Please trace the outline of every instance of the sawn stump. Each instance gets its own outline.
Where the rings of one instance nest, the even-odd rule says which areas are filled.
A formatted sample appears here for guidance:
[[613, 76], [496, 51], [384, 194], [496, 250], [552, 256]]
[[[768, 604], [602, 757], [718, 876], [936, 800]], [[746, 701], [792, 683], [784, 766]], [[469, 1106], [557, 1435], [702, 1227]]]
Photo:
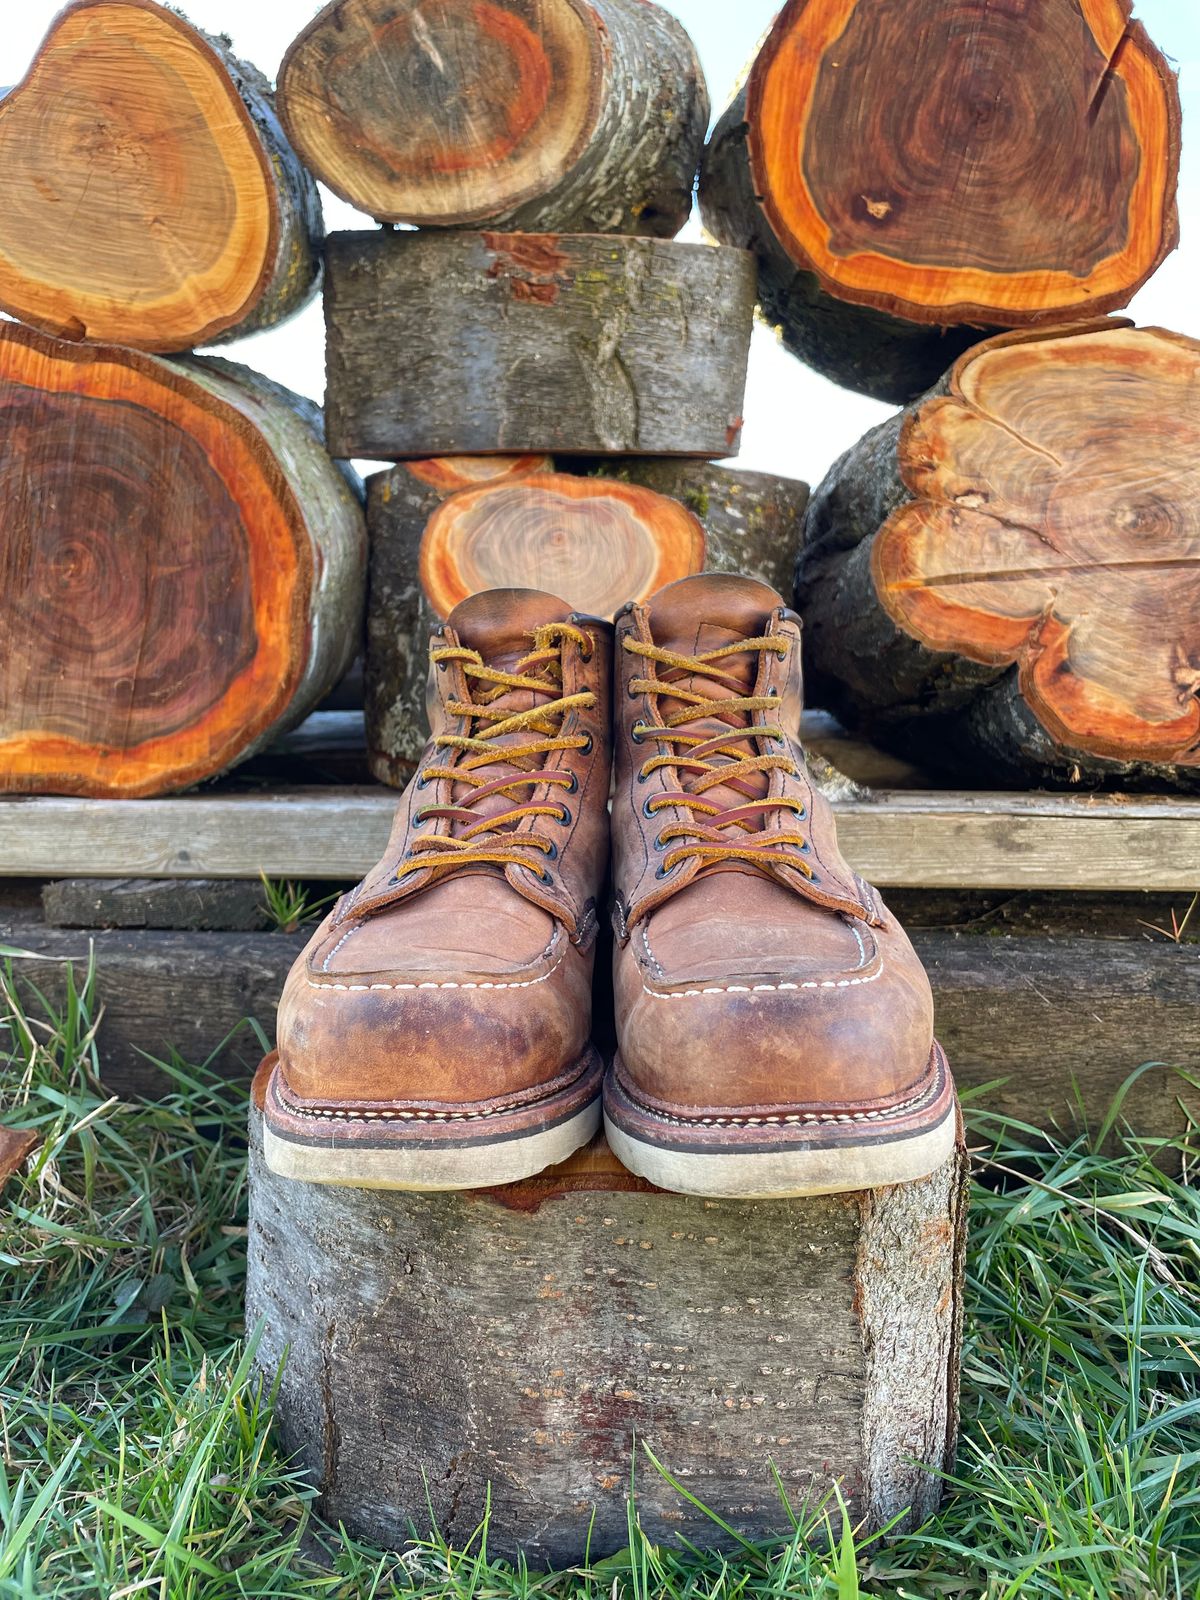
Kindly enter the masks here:
[[646, 1449], [689, 1491], [746, 1538], [792, 1534], [774, 1471], [798, 1517], [827, 1500], [838, 1482], [857, 1524], [913, 1526], [934, 1509], [956, 1434], [966, 1180], [963, 1152], [923, 1182], [853, 1195], [779, 1202], [711, 1202], [662, 1192], [623, 1171], [601, 1141], [561, 1167], [508, 1189], [429, 1195], [311, 1186], [272, 1176], [262, 1158], [258, 1097], [251, 1114], [250, 1245], [247, 1327], [263, 1326], [257, 1359], [269, 1375], [286, 1359], [275, 1414], [283, 1441], [321, 1487], [323, 1514], [360, 1534], [396, 1547], [436, 1525], [452, 1541], [471, 1537], [490, 1495], [489, 1554], [512, 1558], [520, 1546], [531, 1567], [562, 1567], [609, 1555], [628, 1543], [627, 1502], [634, 1465], [638, 1516], [649, 1537], [720, 1547], [730, 1539], [654, 1468]]

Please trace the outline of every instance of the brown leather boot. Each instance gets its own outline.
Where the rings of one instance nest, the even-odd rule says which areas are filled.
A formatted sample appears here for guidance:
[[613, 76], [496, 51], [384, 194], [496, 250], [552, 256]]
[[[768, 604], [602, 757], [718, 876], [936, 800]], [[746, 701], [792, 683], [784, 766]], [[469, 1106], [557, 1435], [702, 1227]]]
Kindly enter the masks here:
[[616, 783], [612, 822], [616, 949], [614, 975], [619, 1054], [604, 1088], [609, 1143], [626, 1166], [663, 1188], [711, 1196], [775, 1197], [856, 1189], [915, 1179], [933, 1171], [955, 1146], [954, 1092], [944, 1057], [933, 1038], [930, 983], [909, 942], [874, 890], [851, 871], [839, 853], [831, 808], [809, 780], [799, 736], [802, 695], [799, 619], [768, 586], [751, 579], [702, 574], [667, 586], [646, 607], [630, 606], [616, 617]]
[[610, 765], [611, 625], [576, 615], [551, 595], [516, 589], [489, 591], [462, 602], [433, 640], [429, 697], [432, 737], [415, 781], [405, 790], [384, 859], [322, 924], [289, 976], [278, 1015], [279, 1058], [266, 1098], [266, 1157], [273, 1172], [306, 1180], [386, 1188], [457, 1189], [514, 1182], [564, 1158], [590, 1139], [599, 1126], [602, 1064], [589, 1038], [597, 905], [607, 868]]

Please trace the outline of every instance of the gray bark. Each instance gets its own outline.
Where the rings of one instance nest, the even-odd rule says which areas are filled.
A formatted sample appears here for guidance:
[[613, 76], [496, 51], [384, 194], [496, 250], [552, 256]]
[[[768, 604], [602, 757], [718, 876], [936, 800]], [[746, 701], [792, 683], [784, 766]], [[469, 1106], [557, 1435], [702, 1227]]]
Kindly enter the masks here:
[[[489, 1554], [511, 1558], [522, 1548], [531, 1567], [566, 1566], [608, 1555], [627, 1544], [627, 1494], [635, 1444], [648, 1447], [686, 1487], [748, 1538], [787, 1537], [793, 1530], [772, 1478], [773, 1462], [793, 1506], [831, 1493], [835, 1479], [865, 1525], [913, 1527], [935, 1509], [956, 1433], [966, 1160], [958, 1154], [926, 1181], [860, 1195], [768, 1203], [709, 1202], [656, 1191], [627, 1175], [544, 1176], [506, 1190], [430, 1195], [324, 1188], [273, 1177], [260, 1156], [259, 1113], [253, 1110], [247, 1325], [264, 1327], [257, 1358], [268, 1374], [287, 1356], [275, 1414], [283, 1442], [320, 1485], [324, 1515], [392, 1546], [436, 1522], [445, 1538], [462, 1542], [480, 1521], [490, 1484]], [[657, 1474], [639, 1448], [635, 1467], [638, 1515], [650, 1538], [729, 1548], [733, 1542]]]
[[721, 457], [735, 453], [740, 432], [754, 290], [752, 258], [745, 252], [663, 241], [584, 235], [511, 235], [407, 233], [333, 234], [327, 243], [327, 425], [334, 454], [388, 460], [502, 452], [622, 453]]
[[902, 405], [926, 391], [963, 351], [998, 330], [984, 327], [939, 327], [908, 322], [875, 309], [852, 305], [825, 292], [815, 275], [796, 266], [777, 237], [756, 196], [746, 143], [746, 90], [741, 90], [719, 121], [707, 146], [701, 172], [700, 205], [705, 227], [721, 242], [753, 249], [758, 263], [758, 292], [762, 315], [779, 331], [786, 348], [815, 370], [836, 383], [881, 400]]

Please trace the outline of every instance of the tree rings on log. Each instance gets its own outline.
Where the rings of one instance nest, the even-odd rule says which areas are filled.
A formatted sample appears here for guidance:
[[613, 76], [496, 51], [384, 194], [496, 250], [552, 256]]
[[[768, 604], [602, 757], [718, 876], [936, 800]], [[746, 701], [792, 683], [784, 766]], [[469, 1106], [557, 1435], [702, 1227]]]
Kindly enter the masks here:
[[[803, 483], [688, 461], [629, 458], [572, 463], [582, 472], [550, 474], [540, 471], [538, 457], [411, 462], [368, 480], [368, 521], [371, 533], [371, 570], [367, 628], [366, 723], [371, 769], [384, 783], [406, 784], [429, 735], [425, 706], [429, 639], [433, 630], [466, 595], [489, 587], [522, 586], [547, 589], [581, 612], [610, 616], [630, 599], [644, 600], [669, 581], [703, 570], [746, 572], [789, 592], [809, 489]], [[455, 492], [468, 473], [477, 476], [486, 462], [491, 464], [490, 480]]]
[[162, 794], [204, 780], [254, 752], [312, 708], [344, 672], [360, 641], [366, 529], [358, 499], [319, 441], [316, 409], [245, 369], [214, 360], [173, 364], [115, 347], [71, 344], [7, 323], [0, 326], [0, 790], [116, 797]]
[[269, 83], [256, 69], [232, 57], [226, 41], [208, 38], [167, 7], [145, 0], [77, 0], [55, 20], [26, 78], [0, 102], [0, 152], [5, 202], [0, 221], [0, 308], [40, 329], [73, 340], [109, 341], [144, 350], [174, 352], [272, 325], [302, 307], [316, 287], [320, 269], [321, 212], [316, 186], [290, 149], [275, 116]]
[[886, 400], [907, 402], [927, 388], [980, 331], [1075, 319], [1124, 306], [1178, 242], [1176, 198], [1181, 122], [1176, 78], [1131, 13], [1130, 0], [1042, 0], [1036, 6], [948, 0], [789, 0], [773, 25], [746, 84], [713, 133], [702, 178], [701, 203], [708, 229], [727, 243], [752, 244], [760, 254], [763, 308], [794, 352], [834, 380]]
[[790, 601], [809, 494], [809, 485], [799, 480], [696, 461], [627, 457], [609, 457], [571, 464], [571, 469], [638, 485], [677, 500], [700, 520], [707, 535], [704, 570], [759, 577]]
[[[247, 1324], [264, 1328], [256, 1359], [271, 1381], [282, 1366], [275, 1416], [284, 1447], [320, 1487], [323, 1516], [381, 1544], [398, 1547], [433, 1525], [453, 1544], [470, 1538], [489, 1504], [488, 1553], [510, 1561], [522, 1550], [532, 1569], [561, 1569], [608, 1556], [627, 1545], [630, 1471], [636, 1465], [637, 1517], [649, 1540], [710, 1546], [793, 1535], [779, 1483], [793, 1505], [821, 1503], [839, 1483], [855, 1525], [914, 1527], [935, 1509], [956, 1438], [967, 1161], [960, 1151], [927, 1180], [858, 1194], [772, 1202], [713, 1202], [658, 1191], [621, 1169], [602, 1141], [558, 1168], [515, 1186], [466, 1194], [410, 1194], [304, 1184], [271, 1175], [261, 1157], [260, 1075], [252, 1109]], [[690, 1490], [691, 1501], [644, 1459], [643, 1444]], [[724, 1518], [726, 1534], [696, 1502]]]
[[704, 570], [705, 532], [696, 517], [677, 502], [634, 485], [548, 473], [456, 493], [437, 509], [427, 524], [421, 543], [419, 569], [420, 583], [436, 615], [445, 619], [461, 600], [487, 589], [512, 586], [538, 589], [561, 597], [576, 611], [610, 618], [630, 597], [642, 601], [669, 582]]
[[709, 119], [708, 95], [694, 47], [678, 20], [648, 0], [407, 0], [334, 0], [305, 28], [286, 54], [279, 79], [280, 110], [290, 136], [309, 166], [335, 193], [378, 220], [432, 226], [496, 225], [527, 232], [600, 232], [672, 237], [689, 217], [693, 184]]
[[409, 232], [332, 234], [327, 245], [327, 424], [331, 449], [339, 456], [388, 460], [496, 453], [609, 453], [725, 457], [738, 450], [754, 295], [754, 259], [745, 251], [666, 241], [586, 235]]
[[1176, 334], [1113, 322], [995, 338], [961, 356], [937, 392], [872, 433], [843, 457], [814, 495], [797, 580], [814, 690], [839, 713], [956, 770], [1021, 782], [1200, 785], [1200, 343]]

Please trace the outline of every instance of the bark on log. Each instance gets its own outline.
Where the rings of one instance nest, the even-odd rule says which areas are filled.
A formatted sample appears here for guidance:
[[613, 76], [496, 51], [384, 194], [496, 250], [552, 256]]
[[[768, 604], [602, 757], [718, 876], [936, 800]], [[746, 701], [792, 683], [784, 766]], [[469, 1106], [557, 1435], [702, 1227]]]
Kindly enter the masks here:
[[700, 570], [747, 571], [789, 589], [808, 486], [801, 483], [687, 462], [617, 458], [598, 475], [529, 474], [524, 459], [496, 458], [492, 481], [446, 496], [440, 487], [463, 476], [462, 463], [413, 463], [373, 477], [368, 486], [368, 519], [371, 535], [366, 714], [371, 769], [385, 784], [405, 785], [429, 735], [425, 706], [429, 636], [464, 595], [495, 586], [538, 587], [558, 595], [580, 612], [610, 616], [629, 599], [644, 600], [666, 583]]
[[436, 226], [492, 225], [511, 231], [674, 236], [691, 214], [693, 184], [709, 120], [708, 94], [695, 48], [676, 18], [645, 0], [409, 0], [333, 0], [291, 45], [280, 71], [280, 110], [290, 136], [310, 167], [336, 194], [380, 221]]
[[1044, 0], [1035, 6], [964, 0], [787, 0], [742, 89], [718, 124], [706, 153], [700, 190], [703, 220], [716, 238], [757, 251], [762, 309], [794, 353], [832, 380], [884, 400], [904, 404], [929, 387], [957, 355], [990, 330], [1074, 320], [1124, 306], [1179, 241], [1176, 201], [1181, 119], [1176, 79], [1123, 0]]
[[722, 457], [737, 453], [754, 296], [754, 263], [747, 252], [665, 241], [581, 235], [379, 233], [331, 235], [327, 245], [327, 423], [331, 448], [337, 455], [393, 460], [451, 455], [531, 452], [655, 454]]
[[[317, 1188], [272, 1176], [261, 1157], [258, 1107], [253, 1108], [247, 1325], [264, 1327], [257, 1360], [271, 1375], [288, 1352], [274, 1415], [284, 1444], [322, 1487], [322, 1513], [375, 1540], [398, 1547], [434, 1519], [445, 1538], [460, 1541], [477, 1527], [491, 1483], [489, 1554], [559, 1568], [606, 1556], [626, 1545], [629, 1466], [642, 1443], [745, 1538], [792, 1533], [772, 1475], [773, 1463], [794, 1506], [832, 1494], [835, 1479], [866, 1526], [914, 1526], [935, 1508], [956, 1437], [966, 1166], [960, 1153], [926, 1181], [852, 1196], [773, 1203], [712, 1203], [657, 1191], [622, 1170], [601, 1142], [541, 1178], [468, 1197]], [[640, 1458], [637, 1462], [638, 1516], [651, 1539], [730, 1547], [733, 1542]]]
[[1200, 788], [1200, 343], [1157, 329], [1137, 330], [1117, 321], [999, 337], [963, 355], [934, 393], [870, 433], [837, 462], [811, 501], [797, 581], [813, 700], [925, 764], [1011, 784]]
[[365, 571], [365, 525], [359, 500], [320, 442], [317, 408], [242, 367], [214, 359], [171, 363], [116, 347], [69, 344], [8, 323], [0, 334], [0, 791], [116, 797], [161, 794], [202, 781], [255, 752], [304, 716], [343, 673], [360, 641]]
[[235, 58], [226, 39], [209, 37], [153, 0], [77, 0], [56, 19], [24, 81], [0, 102], [0, 163], [5, 175], [5, 203], [0, 220], [0, 309], [47, 332], [72, 340], [97, 340], [156, 352], [177, 352], [273, 326], [310, 300], [320, 276], [322, 221], [317, 187], [286, 141], [276, 116], [270, 84], [256, 68]]

